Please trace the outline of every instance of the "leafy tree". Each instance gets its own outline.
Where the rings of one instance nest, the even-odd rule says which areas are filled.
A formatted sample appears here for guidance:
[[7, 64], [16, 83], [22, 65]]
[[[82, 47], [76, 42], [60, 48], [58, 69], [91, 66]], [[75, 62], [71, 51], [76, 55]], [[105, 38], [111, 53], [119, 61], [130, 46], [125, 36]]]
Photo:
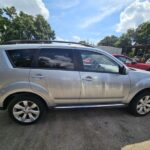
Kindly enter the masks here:
[[128, 35], [126, 34], [122, 34], [122, 36], [118, 39], [114, 45], [117, 47], [121, 47], [130, 46], [131, 45], [131, 41]]
[[7, 27], [8, 25], [9, 27], [10, 23], [9, 19], [5, 16], [3, 16], [4, 12], [4, 10], [2, 9], [0, 9], [0, 42], [4, 40], [3, 39], [6, 33]]
[[51, 28], [51, 27], [48, 23], [44, 18], [43, 16], [39, 15], [35, 16], [29, 15], [21, 11], [18, 15], [16, 12], [16, 9], [13, 7], [7, 8], [9, 7], [2, 9], [0, 9], [0, 42], [2, 43], [9, 40], [13, 40], [17, 39], [24, 40], [29, 40], [33, 39], [38, 40], [50, 40], [55, 39], [55, 33]]
[[53, 31], [52, 30], [50, 26], [47, 22], [42, 15], [37, 15], [35, 19], [34, 25], [35, 27], [35, 32], [36, 30], [35, 34], [35, 38], [38, 39], [55, 39], [55, 32]]
[[135, 42], [136, 34], [136, 33], [134, 29], [129, 29], [128, 28], [127, 33], [122, 34], [118, 39], [114, 45], [115, 47], [119, 47], [132, 46], [134, 43], [135, 45], [136, 40]]
[[9, 7], [11, 8], [7, 7], [3, 9], [5, 13], [8, 17], [12, 19], [14, 17], [17, 15], [15, 7]]
[[107, 36], [97, 44], [100, 45], [108, 46], [123, 47], [121, 48], [125, 47], [130, 46], [138, 44], [150, 44], [150, 22], [146, 22], [142, 24], [137, 27], [137, 29], [128, 29], [126, 33], [124, 33], [118, 38], [114, 36]]
[[116, 41], [117, 42], [118, 39], [119, 38], [113, 35], [111, 36], [107, 36], [98, 43], [98, 45], [107, 46], [115, 46]]
[[150, 22], [146, 22], [138, 26], [138, 28], [136, 30], [136, 42], [139, 44], [150, 44]]

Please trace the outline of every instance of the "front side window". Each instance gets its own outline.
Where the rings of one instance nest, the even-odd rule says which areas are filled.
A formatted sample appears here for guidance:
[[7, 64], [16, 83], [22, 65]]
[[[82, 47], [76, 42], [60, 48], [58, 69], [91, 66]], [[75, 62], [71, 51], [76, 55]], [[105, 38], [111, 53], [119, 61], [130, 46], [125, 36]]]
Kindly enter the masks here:
[[8, 50], [7, 53], [10, 59], [10, 60], [12, 63], [14, 67], [20, 67], [27, 68], [31, 67], [32, 62], [33, 58], [34, 50], [28, 50], [25, 49], [21, 50]]
[[38, 59], [38, 67], [41, 68], [53, 69], [68, 70], [73, 70], [74, 68], [73, 55], [71, 50], [55, 49], [42, 49], [40, 52]]
[[117, 63], [116, 63], [112, 60], [104, 55], [98, 53], [92, 52], [83, 51], [83, 53], [81, 50], [81, 56], [83, 64], [83, 67], [84, 71], [102, 72], [108, 72], [115, 73], [119, 73], [119, 67]]

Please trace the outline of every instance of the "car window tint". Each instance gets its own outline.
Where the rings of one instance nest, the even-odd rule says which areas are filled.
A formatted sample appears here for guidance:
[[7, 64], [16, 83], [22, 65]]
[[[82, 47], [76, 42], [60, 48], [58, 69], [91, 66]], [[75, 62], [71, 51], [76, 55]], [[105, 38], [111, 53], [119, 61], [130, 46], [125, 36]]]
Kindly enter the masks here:
[[40, 52], [38, 59], [38, 67], [41, 68], [55, 69], [68, 70], [72, 70], [74, 69], [73, 56], [72, 52], [71, 50], [55, 49], [42, 49]]
[[33, 58], [33, 54], [34, 54], [33, 50], [29, 50], [23, 49], [25, 50], [11, 50], [7, 51], [7, 55], [8, 54], [11, 61], [15, 67], [28, 67], [26, 68], [31, 67], [32, 62]]
[[83, 64], [83, 67], [84, 71], [91, 71], [102, 72], [106, 72], [119, 73], [119, 67], [117, 63], [116, 63], [112, 60], [104, 55], [98, 53], [92, 52], [87, 52], [83, 51], [83, 53], [81, 50], [81, 56]]

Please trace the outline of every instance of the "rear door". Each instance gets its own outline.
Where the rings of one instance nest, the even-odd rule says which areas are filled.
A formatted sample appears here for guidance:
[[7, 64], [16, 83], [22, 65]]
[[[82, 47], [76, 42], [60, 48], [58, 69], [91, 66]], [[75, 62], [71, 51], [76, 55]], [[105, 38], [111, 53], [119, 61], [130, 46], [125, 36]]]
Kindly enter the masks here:
[[66, 101], [71, 102], [71, 101], [75, 102], [79, 100], [80, 92], [80, 76], [78, 71], [76, 71], [76, 67], [74, 58], [73, 51], [69, 49], [62, 49], [50, 48], [46, 48], [44, 49], [40, 49], [35, 66], [37, 67], [33, 69], [32, 68], [30, 75], [30, 81], [39, 85], [48, 90], [49, 94], [49, 96], [55, 100], [55, 102], [57, 102], [61, 103], [61, 101]]

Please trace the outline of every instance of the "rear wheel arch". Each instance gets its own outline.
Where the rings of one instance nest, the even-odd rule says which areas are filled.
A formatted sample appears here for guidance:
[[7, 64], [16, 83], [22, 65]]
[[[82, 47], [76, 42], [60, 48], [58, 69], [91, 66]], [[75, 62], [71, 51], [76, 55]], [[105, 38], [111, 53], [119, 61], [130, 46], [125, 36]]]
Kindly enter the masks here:
[[7, 109], [10, 103], [14, 98], [15, 97], [19, 95], [23, 95], [32, 96], [36, 98], [42, 102], [45, 106], [47, 109], [48, 107], [48, 106], [45, 100], [40, 96], [34, 93], [28, 92], [16, 92], [18, 93], [14, 93], [6, 97], [3, 103], [3, 108], [6, 109]]

